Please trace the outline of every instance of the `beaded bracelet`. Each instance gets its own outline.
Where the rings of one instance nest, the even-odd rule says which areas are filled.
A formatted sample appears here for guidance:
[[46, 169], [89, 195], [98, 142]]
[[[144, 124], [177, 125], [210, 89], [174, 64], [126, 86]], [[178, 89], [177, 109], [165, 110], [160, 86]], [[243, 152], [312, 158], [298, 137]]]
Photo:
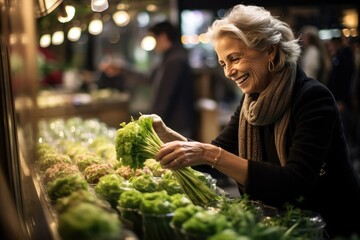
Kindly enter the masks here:
[[221, 147], [217, 147], [219, 148], [219, 154], [215, 157], [214, 162], [212, 166], [212, 168], [216, 168], [215, 167], [220, 157], [222, 152], [222, 148]]

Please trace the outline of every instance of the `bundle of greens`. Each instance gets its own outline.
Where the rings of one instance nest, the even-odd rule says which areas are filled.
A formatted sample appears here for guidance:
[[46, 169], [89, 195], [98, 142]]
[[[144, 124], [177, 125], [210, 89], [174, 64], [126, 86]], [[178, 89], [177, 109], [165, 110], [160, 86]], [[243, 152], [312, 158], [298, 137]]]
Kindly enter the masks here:
[[[156, 133], [152, 126], [153, 120], [151, 117], [143, 117], [136, 120], [132, 119], [128, 124], [124, 122], [120, 124], [121, 127], [117, 131], [115, 143], [117, 158], [123, 165], [128, 166], [134, 169], [143, 168], [144, 166], [144, 162], [148, 159], [154, 159], [163, 144], [163, 143]], [[219, 200], [219, 197], [214, 190], [209, 187], [204, 181], [201, 181], [197, 175], [195, 170], [189, 167], [172, 171], [175, 177], [179, 183], [183, 191], [195, 205], [208, 206]]]

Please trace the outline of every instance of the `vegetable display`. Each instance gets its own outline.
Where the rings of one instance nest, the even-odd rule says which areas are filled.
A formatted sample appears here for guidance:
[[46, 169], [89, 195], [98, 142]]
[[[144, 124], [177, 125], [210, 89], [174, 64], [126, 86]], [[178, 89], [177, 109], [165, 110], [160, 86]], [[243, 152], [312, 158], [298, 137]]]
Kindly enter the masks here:
[[[123, 240], [133, 231], [140, 240], [184, 240], [223, 240], [262, 240], [323, 239], [325, 223], [320, 215], [293, 207], [289, 205], [280, 210], [253, 200], [249, 196], [242, 194], [241, 198], [232, 198], [216, 186], [216, 180], [209, 175], [189, 168], [174, 171], [162, 168], [160, 163], [153, 158], [162, 144], [152, 128], [152, 119], [141, 118], [142, 121], [131, 121], [132, 128], [127, 130], [127, 124], [123, 124], [124, 133], [119, 130], [89, 129], [76, 118], [76, 125], [69, 124], [75, 121], [56, 121], [56, 128], [43, 126], [43, 131], [36, 147], [36, 168], [42, 189], [46, 190], [50, 206], [52, 206], [57, 220], [59, 233], [62, 239], [90, 239]], [[115, 151], [117, 155], [115, 161], [111, 156]], [[96, 126], [100, 127], [103, 125], [90, 121]], [[65, 127], [70, 125], [72, 132]], [[121, 137], [126, 133], [129, 138]], [[60, 142], [56, 137], [61, 136]]]
[[[144, 162], [148, 159], [154, 159], [163, 144], [163, 143], [154, 130], [152, 124], [153, 120], [149, 117], [144, 117], [137, 120], [132, 119], [129, 123], [122, 122], [121, 127], [117, 131], [115, 143], [117, 158], [123, 165], [128, 166], [134, 169], [143, 168], [144, 166]], [[183, 191], [195, 205], [207, 206], [219, 200], [219, 197], [214, 190], [209, 187], [204, 181], [200, 180], [196, 170], [195, 170], [190, 167], [185, 168], [172, 171]]]

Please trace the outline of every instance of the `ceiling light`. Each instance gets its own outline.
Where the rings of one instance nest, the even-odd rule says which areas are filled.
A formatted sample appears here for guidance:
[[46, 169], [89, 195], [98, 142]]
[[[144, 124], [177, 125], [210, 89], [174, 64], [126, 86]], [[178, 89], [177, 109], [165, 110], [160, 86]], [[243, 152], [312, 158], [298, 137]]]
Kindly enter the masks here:
[[101, 12], [105, 10], [109, 7], [108, 2], [107, 0], [92, 0], [91, 3], [91, 9], [96, 12]]
[[101, 33], [103, 30], [103, 22], [99, 19], [95, 19], [91, 21], [89, 25], [89, 33], [93, 35], [97, 35]]
[[52, 44], [55, 45], [59, 45], [63, 43], [64, 41], [64, 32], [62, 31], [57, 31], [53, 33], [52, 38]]
[[49, 45], [50, 47], [51, 41], [51, 35], [49, 34], [45, 34], [41, 36], [40, 41], [40, 46], [44, 48], [48, 47]]
[[118, 11], [113, 14], [113, 19], [116, 24], [116, 25], [121, 26], [126, 26], [130, 21], [130, 17], [128, 13], [124, 11]]
[[68, 32], [67, 37], [69, 40], [74, 42], [79, 40], [81, 36], [81, 28], [77, 26], [75, 26], [71, 28], [70, 29]]
[[62, 23], [64, 23], [68, 22], [73, 19], [73, 18], [75, 15], [75, 11], [76, 11], [74, 6], [68, 5], [67, 6], [66, 4], [65, 9], [66, 14], [63, 16], [58, 16], [58, 21]]

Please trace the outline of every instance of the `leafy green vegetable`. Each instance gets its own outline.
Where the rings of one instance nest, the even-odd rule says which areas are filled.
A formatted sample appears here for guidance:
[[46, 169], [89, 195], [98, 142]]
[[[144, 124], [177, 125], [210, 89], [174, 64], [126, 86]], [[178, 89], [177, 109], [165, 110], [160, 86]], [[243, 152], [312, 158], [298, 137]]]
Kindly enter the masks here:
[[210, 237], [209, 236], [208, 240], [225, 240], [223, 239], [230, 240], [253, 240], [250, 237], [246, 236], [240, 236], [237, 232], [232, 229], [226, 229]]
[[283, 210], [280, 214], [273, 218], [273, 225], [282, 227], [290, 229], [288, 231], [292, 238], [301, 239], [323, 239], [323, 230], [325, 226], [325, 223], [321, 216], [317, 213], [297, 208], [290, 204], [286, 204], [284, 212]]
[[[122, 122], [121, 127], [117, 131], [115, 142], [116, 147], [117, 159], [121, 161], [123, 165], [128, 166], [135, 169], [144, 167], [144, 162], [148, 159], [154, 159], [163, 144], [163, 143], [154, 130], [152, 124], [153, 121], [151, 117], [147, 117], [136, 120], [132, 119], [129, 123]], [[200, 180], [194, 169], [189, 167], [172, 171], [175, 177], [179, 183], [183, 191], [190, 199], [194, 204], [198, 205], [207, 206], [220, 199], [216, 192], [202, 180]]]
[[128, 180], [132, 183], [134, 188], [141, 192], [154, 192], [158, 190], [158, 184], [152, 176], [147, 174], [142, 175], [133, 177]]
[[113, 208], [115, 208], [118, 202], [119, 197], [120, 195], [123, 191], [122, 185], [121, 185], [124, 180], [125, 179], [116, 174], [109, 174], [101, 177], [96, 185], [94, 189], [97, 194], [98, 194], [110, 203]]
[[171, 202], [171, 198], [164, 189], [163, 191], [159, 191], [150, 193], [144, 193], [141, 201], [140, 208], [142, 218], [144, 234], [144, 239], [149, 240], [168, 240], [174, 238], [174, 234], [169, 224], [172, 218], [175, 205]]
[[193, 204], [189, 204], [189, 205], [182, 207], [177, 208], [174, 212], [174, 215], [171, 222], [172, 225], [177, 228], [181, 228], [183, 223], [187, 221], [189, 219], [196, 213], [201, 211], [205, 211], [205, 209], [199, 206]]
[[225, 229], [230, 228], [233, 226], [231, 224], [226, 217], [226, 216], [220, 213], [216, 212], [212, 210], [204, 210], [206, 211], [201, 211], [196, 213], [188, 220], [182, 224], [182, 227], [184, 231], [188, 234], [193, 234], [203, 236], [210, 236], [219, 232], [223, 231]]
[[96, 205], [84, 202], [77, 205], [71, 207], [66, 211], [59, 215], [59, 231], [62, 239], [67, 240], [73, 239], [86, 240], [98, 240], [102, 239], [106, 240], [111, 239], [119, 239], [121, 234], [121, 224], [116, 213], [108, 212]]
[[231, 224], [233, 230], [237, 232], [238, 237], [256, 240], [270, 240], [275, 239], [279, 240], [300, 239], [298, 238], [294, 238], [290, 235], [293, 228], [288, 229], [282, 226], [277, 225], [275, 222], [273, 224], [269, 224], [260, 220], [260, 218], [263, 218], [262, 211], [262, 204], [259, 202], [250, 201], [245, 194], [243, 199], [239, 199], [224, 201], [222, 206], [220, 212], [227, 217], [227, 219]]
[[85, 190], [78, 190], [73, 192], [69, 195], [68, 196], [57, 199], [55, 207], [58, 214], [59, 213], [60, 214], [66, 211], [71, 207], [75, 206], [81, 203], [88, 203], [96, 205], [106, 210], [112, 209], [111, 208], [110, 203], [96, 196], [96, 195], [89, 191]]
[[96, 184], [102, 176], [106, 176], [105, 175], [114, 173], [113, 165], [108, 163], [104, 163], [100, 164], [93, 164], [89, 166], [85, 169], [83, 175], [84, 173], [85, 179], [86, 179], [88, 183]]
[[103, 161], [97, 154], [93, 152], [88, 151], [77, 155], [73, 158], [75, 163], [79, 168], [81, 172], [84, 172], [87, 167], [93, 164], [99, 164], [103, 163]]
[[190, 204], [192, 204], [191, 200], [184, 194], [180, 193], [177, 193], [169, 196], [170, 200], [176, 209], [177, 208], [187, 206]]
[[142, 193], [135, 189], [130, 189], [130, 190], [123, 192], [120, 196], [118, 201], [118, 205], [120, 208], [139, 209], [142, 197]]
[[171, 195], [179, 193], [183, 193], [182, 189], [178, 181], [174, 178], [162, 178], [162, 179], [159, 184], [160, 187], [164, 190], [166, 190], [169, 195]]
[[160, 177], [167, 172], [169, 172], [169, 170], [164, 169], [160, 166], [162, 165], [154, 159], [147, 159], [144, 163], [145, 167], [146, 167], [152, 172], [153, 176], [158, 177]]
[[73, 192], [79, 190], [89, 190], [89, 186], [87, 182], [84, 178], [84, 177], [78, 174], [74, 174], [76, 175], [64, 176], [66, 177], [59, 178], [48, 184], [48, 194], [51, 200], [56, 200], [59, 198], [64, 197], [69, 195]]
[[144, 193], [143, 196], [140, 206], [140, 211], [144, 214], [165, 214], [172, 213], [174, 210], [174, 206], [171, 202], [170, 196], [165, 192], [167, 191], [156, 191], [158, 192]]

